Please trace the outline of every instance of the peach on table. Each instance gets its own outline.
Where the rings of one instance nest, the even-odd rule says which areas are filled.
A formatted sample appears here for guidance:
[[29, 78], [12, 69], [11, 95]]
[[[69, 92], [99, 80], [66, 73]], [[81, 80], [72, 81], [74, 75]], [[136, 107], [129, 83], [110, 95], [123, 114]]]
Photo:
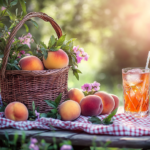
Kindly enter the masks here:
[[104, 114], [102, 115], [107, 114], [111, 113], [115, 106], [115, 102], [112, 96], [111, 97], [108, 93], [101, 91], [97, 92], [94, 94], [98, 96], [101, 98], [103, 105], [103, 110], [101, 114]]
[[24, 104], [20, 102], [13, 102], [9, 103], [5, 109], [5, 110], [4, 114], [5, 112], [5, 117], [8, 119], [16, 121], [26, 121], [28, 117], [28, 110]]
[[103, 106], [101, 98], [95, 95], [89, 95], [85, 97], [81, 100], [80, 104], [81, 108], [81, 114], [85, 116], [96, 116], [100, 114], [101, 114], [102, 110], [103, 110]]
[[83, 98], [85, 97], [83, 92], [79, 89], [75, 88], [73, 88], [69, 90], [68, 94], [68, 98], [77, 102], [78, 102], [79, 104], [82, 99]]
[[68, 100], [64, 102], [59, 106], [59, 112], [61, 116], [62, 120], [67, 121], [71, 121], [76, 119], [80, 116], [81, 110], [80, 106], [76, 101], [70, 100]]

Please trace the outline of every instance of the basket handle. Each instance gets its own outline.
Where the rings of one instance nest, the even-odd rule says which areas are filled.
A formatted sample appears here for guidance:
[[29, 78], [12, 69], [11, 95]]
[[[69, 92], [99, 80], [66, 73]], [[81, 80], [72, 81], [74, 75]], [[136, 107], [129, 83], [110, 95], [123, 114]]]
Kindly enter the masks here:
[[47, 22], [51, 22], [50, 23], [53, 27], [59, 39], [62, 35], [62, 31], [58, 24], [53, 20], [54, 19], [50, 17], [44, 13], [40, 12], [30, 12], [32, 13], [28, 13], [16, 26], [11, 33], [9, 37], [8, 42], [6, 46], [4, 51], [4, 55], [2, 63], [2, 67], [1, 71], [2, 75], [2, 79], [6, 78], [5, 77], [6, 66], [7, 64], [8, 58], [10, 51], [10, 50], [14, 37], [19, 29], [21, 28], [26, 21], [33, 17], [38, 17], [42, 19]]

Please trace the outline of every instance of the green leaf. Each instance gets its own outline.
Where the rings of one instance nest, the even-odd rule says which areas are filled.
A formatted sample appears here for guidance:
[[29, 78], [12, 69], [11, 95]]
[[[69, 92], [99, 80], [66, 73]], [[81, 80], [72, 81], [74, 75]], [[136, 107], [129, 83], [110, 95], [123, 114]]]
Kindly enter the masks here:
[[94, 124], [102, 124], [102, 122], [98, 117], [94, 116], [88, 119], [88, 121], [92, 122]]
[[29, 29], [27, 25], [28, 24], [24, 24], [24, 26], [26, 30], [26, 32], [29, 32]]
[[28, 21], [32, 21], [31, 22], [36, 28], [38, 28], [38, 26], [37, 22], [31, 19]]
[[62, 45], [61, 48], [62, 49], [65, 51], [70, 49], [71, 48], [67, 45]]
[[58, 47], [54, 47], [50, 48], [50, 51], [57, 51], [62, 47], [60, 46], [56, 46]]
[[0, 108], [0, 112], [4, 112], [6, 107], [7, 106], [1, 106]]
[[8, 5], [8, 0], [6, 0], [6, 4]]
[[7, 140], [9, 141], [9, 137], [7, 132], [5, 130], [5, 133], [4, 133]]
[[56, 116], [57, 114], [57, 119], [61, 120], [61, 118], [60, 114], [57, 113]]
[[78, 80], [79, 80], [79, 76], [77, 71], [75, 70], [73, 70], [73, 73], [77, 79]]
[[45, 113], [40, 113], [40, 118], [43, 117], [47, 117], [47, 114]]
[[18, 1], [19, 0], [13, 0], [10, 4], [11, 7], [17, 5]]
[[77, 73], [83, 73], [78, 69], [73, 69], [76, 70]]
[[60, 46], [64, 43], [66, 35], [62, 35], [57, 41], [56, 45], [59, 46]]
[[9, 17], [12, 21], [13, 17], [13, 16], [11, 12], [7, 9], [6, 11], [6, 15], [7, 13]]
[[43, 48], [39, 49], [41, 50], [45, 60], [46, 60], [48, 56], [48, 52], [47, 49]]
[[9, 30], [15, 27], [16, 26], [15, 21], [14, 24], [13, 22], [9, 28]]
[[3, 7], [1, 6], [6, 7], [6, 3], [5, 5], [4, 0], [0, 0], [0, 6]]
[[32, 102], [32, 107], [33, 113], [35, 116], [35, 104], [33, 100]]
[[26, 5], [25, 2], [26, 4], [25, 0], [19, 0], [21, 7], [23, 11], [23, 14], [26, 15], [27, 13], [26, 9]]
[[110, 113], [112, 114], [110, 114], [105, 118], [103, 120], [103, 124], [112, 124], [113, 122], [112, 118], [117, 112], [117, 107], [115, 110]]
[[0, 23], [0, 28], [4, 28], [4, 24], [2, 23]]
[[49, 106], [53, 108], [57, 108], [57, 104], [50, 100], [44, 100]]
[[48, 46], [49, 44], [49, 48], [50, 48], [54, 45], [56, 41], [54, 36], [53, 34], [50, 38], [49, 42]]
[[17, 143], [18, 138], [18, 134], [16, 134], [14, 135], [14, 139], [13, 142], [15, 146]]
[[23, 45], [18, 46], [17, 50], [19, 51], [24, 50], [28, 50], [29, 49], [28, 45], [25, 44]]
[[21, 143], [24, 144], [25, 143], [26, 135], [24, 131], [22, 133]]
[[55, 102], [57, 106], [57, 108], [60, 103], [62, 97], [62, 93], [58, 94], [60, 95], [55, 99]]
[[55, 114], [59, 111], [56, 109], [51, 109], [51, 111], [54, 115]]
[[56, 114], [49, 112], [47, 113], [47, 117], [54, 118], [55, 119], [56, 118]]
[[16, 18], [18, 15], [18, 7], [16, 10]]
[[40, 44], [41, 46], [42, 44], [43, 48], [47, 49], [47, 47], [44, 42], [41, 41]]

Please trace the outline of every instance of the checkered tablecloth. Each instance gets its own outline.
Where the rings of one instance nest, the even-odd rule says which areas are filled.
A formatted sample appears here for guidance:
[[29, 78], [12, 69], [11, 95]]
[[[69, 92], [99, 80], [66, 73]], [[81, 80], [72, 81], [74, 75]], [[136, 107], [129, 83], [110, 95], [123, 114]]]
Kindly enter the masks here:
[[[10, 127], [22, 130], [37, 129], [50, 129], [51, 131], [50, 125], [51, 125], [57, 129], [58, 128], [70, 130], [79, 130], [92, 134], [105, 134], [110, 135], [129, 136], [137, 136], [150, 135], [150, 116], [149, 116], [145, 118], [135, 118], [131, 116], [126, 116], [124, 113], [115, 115], [113, 118], [114, 118], [114, 123], [110, 125], [96, 125], [89, 122], [88, 119], [89, 117], [80, 116], [77, 120], [73, 121], [62, 121], [57, 119], [47, 118], [42, 118], [38, 119], [35, 121], [22, 121], [16, 122], [5, 118], [3, 112], [0, 112], [0, 129], [5, 128], [10, 128]], [[103, 115], [98, 118], [102, 119], [106, 117], [108, 115]], [[1, 98], [0, 100], [0, 105], [1, 103]]]

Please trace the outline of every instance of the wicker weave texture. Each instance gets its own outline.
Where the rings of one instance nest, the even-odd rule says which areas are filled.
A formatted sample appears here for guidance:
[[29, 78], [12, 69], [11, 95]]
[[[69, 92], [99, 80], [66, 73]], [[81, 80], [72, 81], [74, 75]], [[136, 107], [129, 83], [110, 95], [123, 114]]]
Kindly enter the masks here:
[[69, 66], [64, 68], [59, 69], [55, 69], [38, 71], [12, 70], [7, 70], [6, 72], [6, 66], [11, 47], [12, 41], [17, 32], [21, 27], [24, 23], [24, 22], [33, 17], [38, 17], [42, 19], [51, 23], [57, 34], [58, 38], [62, 37], [62, 33], [61, 29], [55, 21], [50, 17], [43, 13], [39, 13], [33, 12], [26, 15], [23, 20], [19, 22], [17, 26], [15, 27], [11, 33], [7, 44], [5, 49], [2, 67], [0, 74], [1, 74], [0, 79], [0, 84], [2, 99], [4, 102], [8, 103], [12, 102], [17, 101], [24, 103], [29, 109], [32, 109], [32, 101], [34, 101], [37, 108], [38, 106], [41, 113], [42, 112], [46, 112], [50, 110], [50, 106], [48, 106], [44, 100], [52, 100], [54, 101], [57, 96], [61, 93], [62, 93], [62, 97], [61, 102], [62, 102], [67, 98], [68, 84], [68, 78]]

